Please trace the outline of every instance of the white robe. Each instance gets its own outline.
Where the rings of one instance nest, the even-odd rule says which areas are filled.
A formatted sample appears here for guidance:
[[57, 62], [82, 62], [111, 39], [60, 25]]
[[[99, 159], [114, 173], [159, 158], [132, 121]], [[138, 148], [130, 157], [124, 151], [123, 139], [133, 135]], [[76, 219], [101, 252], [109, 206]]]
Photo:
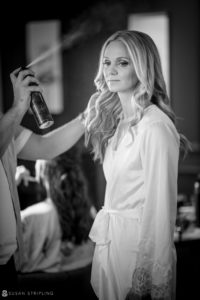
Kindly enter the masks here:
[[129, 292], [133, 297], [129, 299], [136, 299], [134, 295], [141, 297], [146, 294], [151, 294], [152, 299], [174, 299], [175, 295], [176, 271], [176, 254], [173, 240], [176, 216], [177, 200], [177, 185], [179, 150], [179, 136], [173, 123], [155, 104], [144, 110], [144, 115], [140, 122], [126, 131], [117, 148], [113, 150], [113, 145], [115, 141], [117, 132], [110, 140], [107, 148], [103, 165], [105, 176], [107, 182], [104, 205], [97, 215], [89, 236], [96, 244], [93, 260], [91, 283], [98, 298], [102, 300], [123, 300]]

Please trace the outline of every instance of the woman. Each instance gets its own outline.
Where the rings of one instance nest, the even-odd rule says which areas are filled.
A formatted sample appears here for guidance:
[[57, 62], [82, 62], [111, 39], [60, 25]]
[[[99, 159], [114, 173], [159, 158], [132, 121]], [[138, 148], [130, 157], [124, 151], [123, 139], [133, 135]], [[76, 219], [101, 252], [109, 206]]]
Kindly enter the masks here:
[[38, 203], [29, 206], [21, 211], [21, 215], [23, 228], [24, 250], [24, 258], [22, 272], [34, 272], [38, 271], [49, 272], [57, 272], [75, 269], [89, 265], [91, 263], [94, 249], [93, 245], [88, 238], [88, 234], [94, 221], [90, 211], [92, 207], [87, 191], [87, 182], [81, 167], [77, 150], [74, 146], [72, 149], [51, 160], [37, 160], [35, 167], [36, 171], [36, 179], [40, 184], [38, 187]]
[[170, 105], [162, 72], [160, 59], [158, 51], [152, 39], [145, 33], [134, 31], [120, 31], [113, 34], [103, 45], [100, 57], [99, 68], [95, 81], [97, 92], [91, 98], [86, 112], [83, 116], [86, 132], [86, 144], [92, 146], [94, 157], [102, 162], [107, 183], [103, 208], [98, 212], [89, 236], [96, 244], [93, 260], [91, 283], [98, 298], [104, 300], [141, 299], [146, 296], [152, 299], [174, 299], [176, 284], [176, 254], [173, 239], [176, 215], [177, 191], [177, 180], [179, 153], [180, 147], [187, 151], [188, 145], [187, 139], [178, 133], [175, 125], [176, 117]]

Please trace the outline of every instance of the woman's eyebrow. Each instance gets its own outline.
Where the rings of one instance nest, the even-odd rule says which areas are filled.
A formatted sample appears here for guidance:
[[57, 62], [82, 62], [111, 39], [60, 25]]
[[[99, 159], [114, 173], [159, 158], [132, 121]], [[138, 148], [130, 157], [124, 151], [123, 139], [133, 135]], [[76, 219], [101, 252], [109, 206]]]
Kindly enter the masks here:
[[[130, 60], [130, 58], [128, 57], [120, 56], [115, 58], [116, 59], [125, 59]], [[102, 58], [107, 59], [111, 59], [109, 57], [105, 56]]]

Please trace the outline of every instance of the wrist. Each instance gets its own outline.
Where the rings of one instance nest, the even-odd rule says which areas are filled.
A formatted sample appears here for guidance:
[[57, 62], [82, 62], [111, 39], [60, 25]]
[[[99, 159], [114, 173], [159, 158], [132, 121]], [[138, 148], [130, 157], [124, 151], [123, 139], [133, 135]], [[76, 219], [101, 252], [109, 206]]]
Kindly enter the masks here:
[[21, 119], [22, 119], [26, 111], [25, 111], [24, 107], [14, 103], [11, 109], [13, 112], [16, 118], [16, 120]]

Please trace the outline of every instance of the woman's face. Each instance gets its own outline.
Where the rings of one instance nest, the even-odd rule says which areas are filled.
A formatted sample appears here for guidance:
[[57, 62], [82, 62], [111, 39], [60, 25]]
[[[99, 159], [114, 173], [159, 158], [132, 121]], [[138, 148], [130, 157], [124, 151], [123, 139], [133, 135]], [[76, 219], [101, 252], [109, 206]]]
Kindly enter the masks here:
[[117, 92], [119, 93], [130, 92], [132, 93], [134, 88], [138, 81], [134, 67], [127, 50], [124, 44], [120, 41], [112, 41], [106, 48], [104, 53], [103, 62], [103, 71], [104, 77], [108, 87], [111, 92]]

